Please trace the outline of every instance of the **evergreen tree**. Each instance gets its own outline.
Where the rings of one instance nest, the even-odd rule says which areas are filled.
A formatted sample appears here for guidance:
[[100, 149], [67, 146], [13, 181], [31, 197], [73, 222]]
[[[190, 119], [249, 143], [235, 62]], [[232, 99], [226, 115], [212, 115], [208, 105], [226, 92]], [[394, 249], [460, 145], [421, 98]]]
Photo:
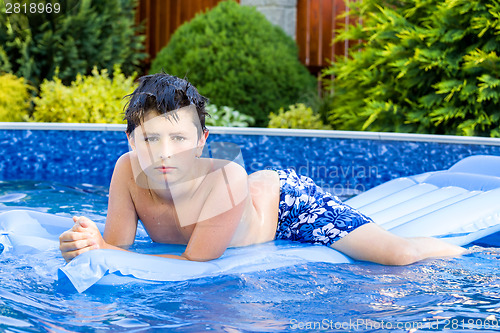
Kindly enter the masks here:
[[[64, 0], [60, 1], [40, 0], [36, 2], [37, 8], [30, 7], [33, 1], [27, 0], [12, 1], [8, 0], [0, 0], [0, 43], [8, 61], [3, 60], [3, 68], [9, 68], [11, 72], [28, 80], [37, 88], [45, 78], [52, 79], [58, 67], [58, 77], [67, 85], [76, 78], [77, 74], [90, 74], [93, 68], [106, 69], [112, 74], [115, 65], [119, 65], [125, 74], [130, 75], [135, 71], [146, 54], [142, 53], [144, 37], [138, 34], [138, 29], [135, 25], [135, 0]], [[20, 5], [17, 11], [11, 6], [15, 4]], [[2, 66], [2, 53], [0, 48], [0, 66]]]

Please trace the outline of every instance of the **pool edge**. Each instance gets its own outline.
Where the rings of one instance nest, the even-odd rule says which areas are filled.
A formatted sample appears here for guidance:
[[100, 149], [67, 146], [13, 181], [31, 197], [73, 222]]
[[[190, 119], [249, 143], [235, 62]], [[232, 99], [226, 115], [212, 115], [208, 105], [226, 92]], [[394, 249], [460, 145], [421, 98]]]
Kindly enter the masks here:
[[[379, 140], [429, 142], [461, 144], [489, 145], [500, 146], [500, 138], [494, 138], [467, 136], [439, 135], [385, 132], [373, 132], [330, 130], [287, 129], [247, 127], [223, 127], [207, 126], [210, 132], [216, 134], [245, 135], [289, 136], [308, 137], [318, 137], [348, 139]], [[25, 122], [0, 122], [0, 130], [59, 130], [82, 131], [125, 131], [127, 125], [123, 124], [70, 123], [47, 123]]]

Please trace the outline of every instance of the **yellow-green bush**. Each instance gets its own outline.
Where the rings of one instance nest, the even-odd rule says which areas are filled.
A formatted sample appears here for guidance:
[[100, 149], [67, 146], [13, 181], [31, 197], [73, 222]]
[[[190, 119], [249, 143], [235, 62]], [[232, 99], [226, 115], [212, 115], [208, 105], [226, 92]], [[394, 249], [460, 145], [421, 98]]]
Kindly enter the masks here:
[[126, 95], [131, 93], [136, 87], [134, 83], [135, 76], [126, 78], [117, 66], [115, 67], [112, 80], [105, 69], [100, 72], [94, 67], [91, 75], [87, 76], [77, 75], [76, 80], [72, 82], [70, 86], [64, 86], [60, 79], [56, 77], [53, 81], [44, 80], [40, 87], [40, 96], [34, 99], [35, 107], [33, 115], [34, 121], [43, 122], [102, 123], [124, 123], [123, 118], [123, 109], [126, 102], [123, 98]]
[[33, 88], [27, 84], [24, 78], [19, 78], [11, 74], [0, 74], [0, 121], [7, 122], [25, 121], [28, 119], [28, 115], [31, 97], [31, 91]]
[[271, 112], [269, 116], [270, 120], [268, 126], [270, 128], [282, 128], [305, 129], [331, 129], [331, 127], [324, 124], [319, 115], [314, 113], [311, 107], [307, 107], [305, 104], [299, 103], [298, 104], [290, 105], [288, 110], [286, 111], [282, 108], [279, 109], [278, 114]]

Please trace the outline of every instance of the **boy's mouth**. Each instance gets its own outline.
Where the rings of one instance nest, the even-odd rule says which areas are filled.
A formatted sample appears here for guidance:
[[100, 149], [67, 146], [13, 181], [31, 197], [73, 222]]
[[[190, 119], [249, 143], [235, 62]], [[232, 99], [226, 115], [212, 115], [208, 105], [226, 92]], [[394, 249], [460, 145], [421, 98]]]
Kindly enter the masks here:
[[159, 166], [161, 167], [156, 167], [155, 169], [163, 173], [169, 173], [175, 170], [176, 169], [175, 167], [167, 166]]

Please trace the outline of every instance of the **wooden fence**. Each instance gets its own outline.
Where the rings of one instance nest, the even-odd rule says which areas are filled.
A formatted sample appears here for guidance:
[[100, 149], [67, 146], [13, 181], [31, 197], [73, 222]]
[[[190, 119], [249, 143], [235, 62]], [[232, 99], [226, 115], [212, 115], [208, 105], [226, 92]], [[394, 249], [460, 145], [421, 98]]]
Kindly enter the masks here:
[[[353, 23], [353, 18], [348, 16], [342, 19], [336, 17], [347, 10], [344, 0], [297, 0], [297, 24], [296, 39], [299, 50], [299, 57], [301, 61], [313, 74], [317, 74], [320, 70], [329, 65], [336, 55], [347, 55], [349, 44], [344, 42], [332, 44], [332, 40], [335, 36], [335, 29], [341, 29], [343, 24], [349, 24]], [[136, 22], [145, 22], [146, 36], [145, 47], [150, 56], [149, 60], [154, 59], [157, 53], [168, 43], [173, 32], [183, 23], [193, 18], [197, 13], [205, 11], [217, 5], [220, 0], [140, 0], [137, 10]]]
[[148, 62], [155, 58], [156, 54], [169, 42], [171, 36], [181, 24], [192, 19], [198, 13], [205, 11], [214, 7], [222, 0], [139, 0], [136, 16], [136, 22], [144, 22], [146, 30], [145, 31], [146, 36], [145, 45], [146, 51], [150, 56]]
[[[343, 29], [348, 25], [355, 23], [357, 19], [349, 15], [349, 10], [344, 0], [298, 0], [297, 9], [297, 23], [296, 40], [299, 50], [299, 57], [302, 63], [307, 66], [311, 73], [316, 74], [331, 63], [337, 55], [348, 57], [348, 50], [354, 41], [337, 42], [333, 44], [333, 40], [336, 36], [336, 30]], [[344, 19], [338, 16], [344, 13], [346, 13]]]

